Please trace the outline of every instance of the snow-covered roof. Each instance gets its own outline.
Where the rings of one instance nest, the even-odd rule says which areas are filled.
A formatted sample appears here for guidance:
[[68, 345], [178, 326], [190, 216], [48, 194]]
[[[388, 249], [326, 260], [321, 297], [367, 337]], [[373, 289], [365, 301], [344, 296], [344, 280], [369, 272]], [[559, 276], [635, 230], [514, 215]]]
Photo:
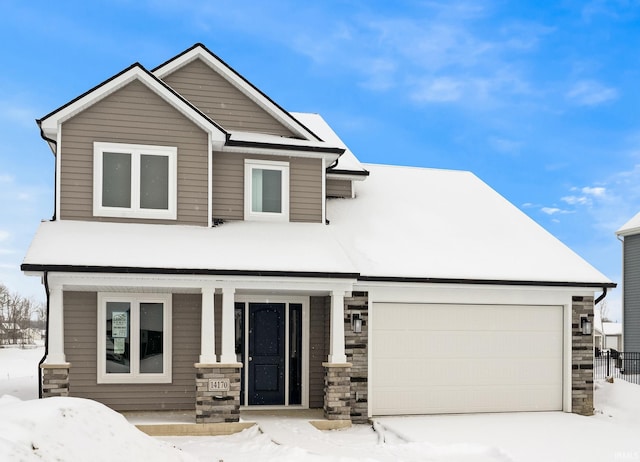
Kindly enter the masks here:
[[355, 174], [366, 175], [367, 171], [353, 153], [328, 124], [319, 114], [311, 113], [291, 112], [290, 114], [315, 133], [324, 141], [329, 144], [339, 146], [345, 150], [334, 167], [332, 167], [332, 172], [346, 172]]
[[67, 221], [45, 222], [41, 224], [25, 257], [23, 269], [36, 271], [47, 266], [160, 268], [205, 271], [291, 272], [357, 274], [362, 278], [403, 278], [429, 280], [514, 281], [587, 285], [591, 287], [610, 285], [611, 281], [470, 172], [375, 165], [363, 165], [371, 174], [367, 181], [356, 183], [356, 199], [333, 199], [328, 201], [327, 214], [330, 224], [244, 222], [229, 222], [214, 228], [162, 225]]
[[613, 336], [617, 336], [622, 335], [622, 325], [621, 323], [613, 322], [604, 322], [602, 323], [603, 333], [604, 335]]
[[640, 212], [639, 212], [619, 229], [616, 232], [617, 235], [622, 236], [632, 235], [640, 233]]

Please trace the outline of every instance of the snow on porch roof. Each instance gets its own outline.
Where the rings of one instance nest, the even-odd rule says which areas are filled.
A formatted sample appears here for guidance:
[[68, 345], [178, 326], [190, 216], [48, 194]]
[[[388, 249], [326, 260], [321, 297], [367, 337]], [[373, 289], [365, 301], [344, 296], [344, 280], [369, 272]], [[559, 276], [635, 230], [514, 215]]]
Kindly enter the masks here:
[[327, 214], [330, 224], [243, 222], [229, 222], [214, 228], [183, 226], [63, 221], [42, 223], [24, 260], [23, 270], [39, 271], [48, 265], [104, 267], [158, 268], [173, 270], [320, 273], [383, 280], [412, 279], [439, 282], [448, 280], [526, 283], [593, 287], [614, 286], [611, 281], [470, 172], [373, 165], [363, 165], [371, 174], [365, 182], [356, 182], [356, 199], [333, 199], [328, 201]]

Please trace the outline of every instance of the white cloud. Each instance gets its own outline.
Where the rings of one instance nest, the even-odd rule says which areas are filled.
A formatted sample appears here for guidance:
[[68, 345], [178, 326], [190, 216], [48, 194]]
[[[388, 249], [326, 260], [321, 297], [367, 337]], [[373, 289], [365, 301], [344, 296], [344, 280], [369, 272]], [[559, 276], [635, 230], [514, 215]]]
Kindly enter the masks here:
[[587, 186], [587, 187], [578, 188], [574, 187], [570, 190], [576, 192], [581, 192], [581, 195], [570, 195], [562, 197], [561, 200], [566, 203], [570, 205], [582, 205], [589, 206], [593, 205], [593, 199], [604, 199], [608, 190], [604, 187], [600, 186], [596, 186], [592, 187]]
[[413, 100], [419, 102], [446, 102], [457, 101], [462, 97], [464, 84], [461, 82], [448, 77], [443, 77], [441, 78], [436, 78], [432, 80], [423, 82], [420, 87], [413, 92], [412, 97]]
[[542, 207], [541, 210], [544, 213], [548, 215], [564, 214], [573, 213], [570, 211], [566, 210], [555, 207]]
[[571, 89], [566, 93], [566, 97], [570, 100], [579, 105], [588, 106], [594, 106], [616, 99], [618, 96], [618, 91], [614, 88], [605, 86], [596, 81], [588, 80], [582, 80], [575, 83]]
[[521, 147], [522, 143], [517, 141], [505, 138], [497, 137], [490, 137], [488, 141], [490, 146], [497, 151], [505, 153], [514, 153], [518, 151]]
[[605, 195], [606, 193], [606, 188], [602, 187], [583, 187], [582, 190], [583, 193], [589, 195], [597, 197], [601, 197]]
[[0, 242], [2, 242], [6, 240], [10, 237], [10, 233], [8, 231], [0, 229]]

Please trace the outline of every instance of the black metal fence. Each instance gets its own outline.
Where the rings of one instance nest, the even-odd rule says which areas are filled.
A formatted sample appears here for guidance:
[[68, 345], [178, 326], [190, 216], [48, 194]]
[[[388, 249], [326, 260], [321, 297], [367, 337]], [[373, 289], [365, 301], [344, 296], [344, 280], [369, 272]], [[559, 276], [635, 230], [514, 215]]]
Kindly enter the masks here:
[[594, 360], [594, 379], [601, 379], [609, 377], [620, 378], [632, 383], [640, 385], [640, 352], [619, 352], [614, 349], [602, 352], [597, 351]]

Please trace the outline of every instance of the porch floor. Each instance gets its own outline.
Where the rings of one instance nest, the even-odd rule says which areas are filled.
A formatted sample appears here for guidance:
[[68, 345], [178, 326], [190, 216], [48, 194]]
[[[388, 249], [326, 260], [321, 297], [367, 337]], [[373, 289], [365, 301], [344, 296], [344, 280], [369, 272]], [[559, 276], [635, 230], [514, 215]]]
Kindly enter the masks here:
[[212, 436], [236, 433], [256, 425], [264, 432], [273, 433], [278, 433], [279, 428], [286, 422], [299, 421], [305, 421], [320, 430], [326, 430], [346, 428], [351, 425], [351, 421], [331, 421], [324, 419], [323, 409], [273, 409], [257, 410], [240, 410], [240, 423], [224, 423], [196, 424], [194, 411], [173, 411], [125, 412], [121, 413], [128, 421], [142, 431], [152, 436]]

